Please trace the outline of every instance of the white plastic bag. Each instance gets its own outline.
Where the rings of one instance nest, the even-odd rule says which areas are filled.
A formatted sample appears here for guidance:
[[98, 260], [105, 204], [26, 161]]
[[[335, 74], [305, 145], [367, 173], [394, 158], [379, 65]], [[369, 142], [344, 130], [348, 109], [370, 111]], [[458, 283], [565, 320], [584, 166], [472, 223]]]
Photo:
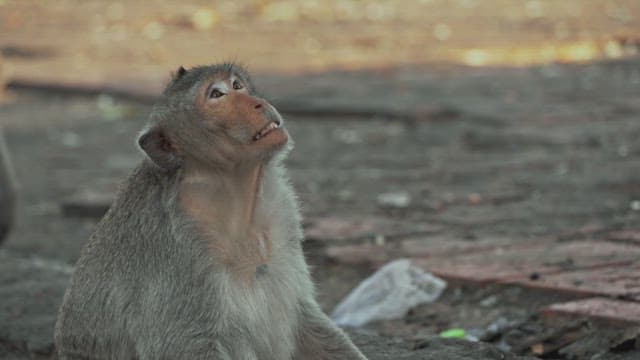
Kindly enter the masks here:
[[376, 320], [386, 320], [403, 318], [412, 307], [437, 300], [447, 286], [445, 281], [434, 276], [411, 264], [410, 259], [398, 259], [387, 264], [357, 286], [333, 311], [332, 318], [341, 327], [357, 327]]

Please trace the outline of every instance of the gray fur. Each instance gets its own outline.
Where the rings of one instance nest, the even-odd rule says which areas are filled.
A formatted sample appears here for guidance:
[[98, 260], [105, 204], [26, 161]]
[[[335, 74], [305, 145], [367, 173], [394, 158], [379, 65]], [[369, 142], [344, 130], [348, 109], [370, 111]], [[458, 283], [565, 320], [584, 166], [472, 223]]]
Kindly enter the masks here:
[[[281, 161], [290, 145], [265, 164], [255, 212], [257, 217], [268, 220], [272, 251], [268, 263], [256, 269], [256, 280], [250, 285], [239, 283], [223, 265], [213, 260], [201, 230], [194, 221], [181, 209], [177, 194], [183, 175], [180, 169], [174, 172], [165, 171], [146, 159], [134, 170], [121, 189], [116, 201], [99, 224], [82, 252], [60, 310], [55, 331], [55, 344], [60, 359], [136, 359], [309, 360], [365, 359], [348, 338], [323, 314], [315, 300], [314, 289], [301, 247], [303, 236], [298, 204]], [[171, 83], [165, 93], [172, 97], [191, 92], [193, 87], [174, 83], [194, 76], [192, 70], [187, 70]]]
[[16, 201], [16, 187], [12, 168], [2, 129], [0, 126], [0, 243], [5, 239], [14, 224]]

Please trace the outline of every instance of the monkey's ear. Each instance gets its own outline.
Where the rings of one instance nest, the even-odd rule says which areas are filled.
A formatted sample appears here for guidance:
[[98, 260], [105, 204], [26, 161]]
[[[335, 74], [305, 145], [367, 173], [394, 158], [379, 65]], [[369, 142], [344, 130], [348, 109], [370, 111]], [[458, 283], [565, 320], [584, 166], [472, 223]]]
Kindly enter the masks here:
[[139, 136], [137, 141], [140, 148], [151, 161], [157, 166], [166, 170], [174, 170], [180, 166], [181, 162], [178, 156], [177, 156], [175, 147], [170, 138], [165, 134], [165, 130], [158, 126], [153, 126], [143, 130]]
[[187, 70], [182, 66], [180, 66], [172, 75], [173, 82], [179, 79], [187, 73]]

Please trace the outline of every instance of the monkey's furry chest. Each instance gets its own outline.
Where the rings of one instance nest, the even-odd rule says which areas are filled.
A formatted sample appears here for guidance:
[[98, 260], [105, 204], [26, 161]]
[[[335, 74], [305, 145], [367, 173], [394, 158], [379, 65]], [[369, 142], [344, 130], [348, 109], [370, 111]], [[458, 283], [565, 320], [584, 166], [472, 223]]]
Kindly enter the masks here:
[[225, 301], [220, 303], [221, 317], [217, 326], [220, 332], [228, 334], [235, 340], [219, 346], [226, 350], [232, 359], [289, 359], [294, 351], [299, 321], [299, 303], [303, 298], [312, 292], [309, 278], [304, 276], [306, 269], [282, 269], [272, 263], [269, 268], [268, 273], [259, 277], [255, 283], [249, 286], [238, 284], [233, 278], [221, 279], [220, 290], [226, 294]]
[[[255, 360], [290, 359], [295, 349], [299, 323], [300, 304], [313, 293], [312, 285], [306, 263], [299, 247], [275, 248], [263, 274], [256, 274], [254, 280], [248, 282], [244, 279], [238, 278], [234, 272], [225, 270], [223, 265], [216, 264], [202, 283], [203, 294], [207, 294], [207, 298], [196, 301], [192, 310], [188, 315], [193, 323], [187, 328], [195, 333], [207, 333], [214, 341], [214, 346], [221, 359]], [[198, 319], [208, 319], [208, 323], [200, 323]], [[168, 323], [176, 322], [169, 318]], [[175, 329], [183, 332], [185, 329]]]

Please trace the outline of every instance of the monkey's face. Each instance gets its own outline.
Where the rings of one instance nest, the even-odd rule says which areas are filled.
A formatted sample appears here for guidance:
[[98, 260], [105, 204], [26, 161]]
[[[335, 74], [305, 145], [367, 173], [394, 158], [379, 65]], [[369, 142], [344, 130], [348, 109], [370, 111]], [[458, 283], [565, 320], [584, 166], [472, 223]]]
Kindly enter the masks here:
[[197, 104], [203, 115], [202, 121], [207, 130], [215, 134], [216, 151], [224, 151], [234, 158], [270, 158], [275, 151], [283, 147], [288, 140], [288, 135], [283, 126], [282, 118], [275, 108], [265, 100], [256, 96], [252, 92], [250, 84], [242, 76], [233, 74], [220, 74], [204, 82], [200, 87]]
[[141, 149], [154, 164], [166, 170], [176, 170], [186, 163], [201, 164], [206, 163], [218, 167], [235, 167], [243, 163], [265, 162], [271, 159], [284, 148], [289, 140], [288, 134], [284, 128], [282, 117], [271, 104], [256, 95], [248, 75], [241, 67], [231, 63], [196, 67], [189, 70], [180, 67], [164, 91], [162, 101], [154, 108], [151, 124], [144, 129], [138, 139], [138, 143]]

